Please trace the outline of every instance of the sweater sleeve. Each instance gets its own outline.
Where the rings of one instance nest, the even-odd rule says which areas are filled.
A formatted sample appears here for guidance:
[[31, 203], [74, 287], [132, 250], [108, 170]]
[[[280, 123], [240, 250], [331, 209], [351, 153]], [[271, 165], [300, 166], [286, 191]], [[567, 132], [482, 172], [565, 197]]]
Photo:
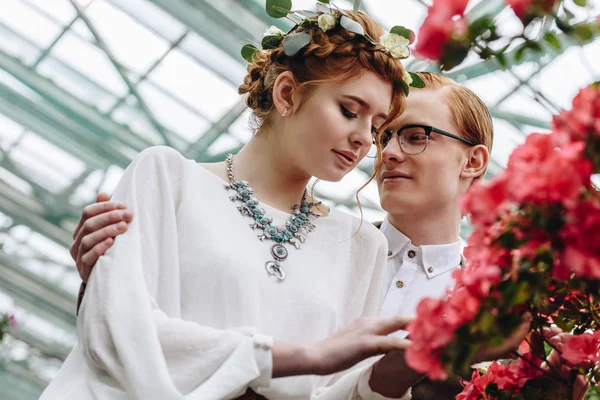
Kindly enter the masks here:
[[184, 178], [186, 160], [174, 150], [166, 147], [154, 147], [142, 152], [127, 169], [114, 194], [114, 200], [127, 202], [135, 216], [126, 233], [117, 237], [113, 246], [98, 261], [90, 277], [78, 320], [78, 334], [89, 366], [113, 378], [130, 397], [146, 399], [224, 399], [237, 397], [249, 387], [254, 388], [269, 385], [272, 373], [271, 337], [256, 333], [253, 328], [243, 329], [220, 330], [190, 322], [169, 315], [169, 311], [161, 309], [159, 292], [173, 287], [172, 296], [179, 296], [179, 264], [177, 214]]

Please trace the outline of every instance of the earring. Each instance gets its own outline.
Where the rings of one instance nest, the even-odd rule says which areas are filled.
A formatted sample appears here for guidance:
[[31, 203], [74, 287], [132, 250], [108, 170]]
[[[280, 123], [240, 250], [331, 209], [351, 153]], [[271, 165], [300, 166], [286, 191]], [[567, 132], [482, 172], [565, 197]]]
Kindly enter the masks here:
[[286, 107], [281, 115], [282, 117], [286, 117], [288, 110]]

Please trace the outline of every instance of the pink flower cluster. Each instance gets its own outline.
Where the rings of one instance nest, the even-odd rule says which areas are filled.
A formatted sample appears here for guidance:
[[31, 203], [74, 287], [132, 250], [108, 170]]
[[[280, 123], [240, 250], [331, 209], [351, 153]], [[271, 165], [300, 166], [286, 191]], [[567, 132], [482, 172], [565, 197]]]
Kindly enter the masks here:
[[[511, 154], [506, 170], [489, 182], [475, 184], [463, 199], [462, 206], [464, 212], [470, 215], [475, 228], [465, 252], [469, 267], [455, 272], [456, 285], [444, 299], [426, 299], [417, 307], [417, 317], [408, 327], [413, 343], [407, 353], [407, 362], [414, 369], [427, 374], [434, 379], [445, 379], [453, 360], [447, 348], [456, 340], [456, 331], [467, 324], [469, 333], [478, 332], [480, 317], [486, 314], [497, 315], [498, 309], [490, 304], [505, 304], [502, 286], [517, 285], [525, 264], [528, 273], [538, 274], [545, 289], [547, 304], [552, 308], [554, 284], [562, 285], [573, 278], [600, 279], [600, 194], [591, 184], [591, 174], [600, 172], [600, 160], [596, 160], [600, 146], [600, 85], [593, 85], [583, 90], [574, 98], [572, 110], [562, 112], [554, 118], [552, 134], [532, 134]], [[492, 381], [501, 389], [518, 391], [528, 379], [534, 378], [539, 371], [521, 362], [515, 366], [493, 365], [487, 374], [475, 373], [459, 399], [484, 399], [485, 386]], [[572, 336], [565, 346], [564, 359], [574, 365], [600, 362], [600, 333]], [[513, 314], [523, 311], [522, 299], [503, 311]], [[512, 293], [526, 299], [533, 298], [534, 292], [519, 292], [516, 286]], [[550, 311], [549, 315], [539, 314], [550, 324], [558, 311]], [[572, 297], [568, 292], [560, 301], [569, 302]], [[560, 304], [554, 310], [564, 309]]]
[[453, 39], [457, 39], [464, 38], [468, 30], [468, 24], [464, 18], [464, 14], [469, 0], [434, 0], [426, 18], [421, 27], [418, 34], [418, 41], [415, 50], [417, 55], [434, 60], [438, 60], [443, 56], [444, 50], [444, 46]]
[[564, 344], [562, 348], [562, 358], [564, 359], [573, 365], [585, 365], [600, 364], [600, 330], [598, 330], [593, 333], [586, 333], [578, 335], [572, 335]]
[[488, 368], [486, 372], [482, 374], [479, 370], [473, 372], [471, 379], [465, 386], [463, 392], [457, 395], [456, 400], [492, 400], [496, 398], [486, 393], [486, 388], [488, 384], [495, 383], [500, 391], [505, 390], [509, 391], [513, 394], [517, 394], [523, 387], [527, 381], [542, 375], [543, 373], [540, 367], [543, 360], [531, 353], [525, 353], [519, 361], [508, 365], [496, 362], [492, 363]]

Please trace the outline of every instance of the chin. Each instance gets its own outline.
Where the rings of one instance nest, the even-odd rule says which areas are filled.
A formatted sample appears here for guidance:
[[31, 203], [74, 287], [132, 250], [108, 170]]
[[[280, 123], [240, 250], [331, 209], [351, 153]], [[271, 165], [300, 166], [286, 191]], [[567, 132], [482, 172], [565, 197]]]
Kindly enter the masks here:
[[320, 180], [330, 182], [338, 182], [342, 180], [351, 170], [344, 171], [337, 169], [327, 169], [329, 170], [314, 171], [318, 173], [313, 174], [314, 177]]
[[389, 193], [380, 193], [380, 204], [384, 211], [391, 214], [396, 214], [398, 215], [407, 213], [419, 208], [419, 204], [415, 204], [415, 202], [410, 200], [403, 196], [394, 195]]

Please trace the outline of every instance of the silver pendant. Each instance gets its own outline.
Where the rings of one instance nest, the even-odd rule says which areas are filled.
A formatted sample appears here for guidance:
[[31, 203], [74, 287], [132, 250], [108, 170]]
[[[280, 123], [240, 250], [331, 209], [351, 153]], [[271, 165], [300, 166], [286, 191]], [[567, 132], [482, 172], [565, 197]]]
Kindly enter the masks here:
[[265, 264], [265, 267], [269, 276], [272, 277], [276, 278], [277, 280], [281, 282], [281, 281], [285, 280], [286, 276], [285, 272], [282, 266], [276, 261], [270, 261]]
[[275, 259], [275, 260], [279, 261], [283, 261], [287, 258], [288, 254], [288, 252], [286, 248], [281, 244], [274, 244], [271, 249], [271, 253]]

